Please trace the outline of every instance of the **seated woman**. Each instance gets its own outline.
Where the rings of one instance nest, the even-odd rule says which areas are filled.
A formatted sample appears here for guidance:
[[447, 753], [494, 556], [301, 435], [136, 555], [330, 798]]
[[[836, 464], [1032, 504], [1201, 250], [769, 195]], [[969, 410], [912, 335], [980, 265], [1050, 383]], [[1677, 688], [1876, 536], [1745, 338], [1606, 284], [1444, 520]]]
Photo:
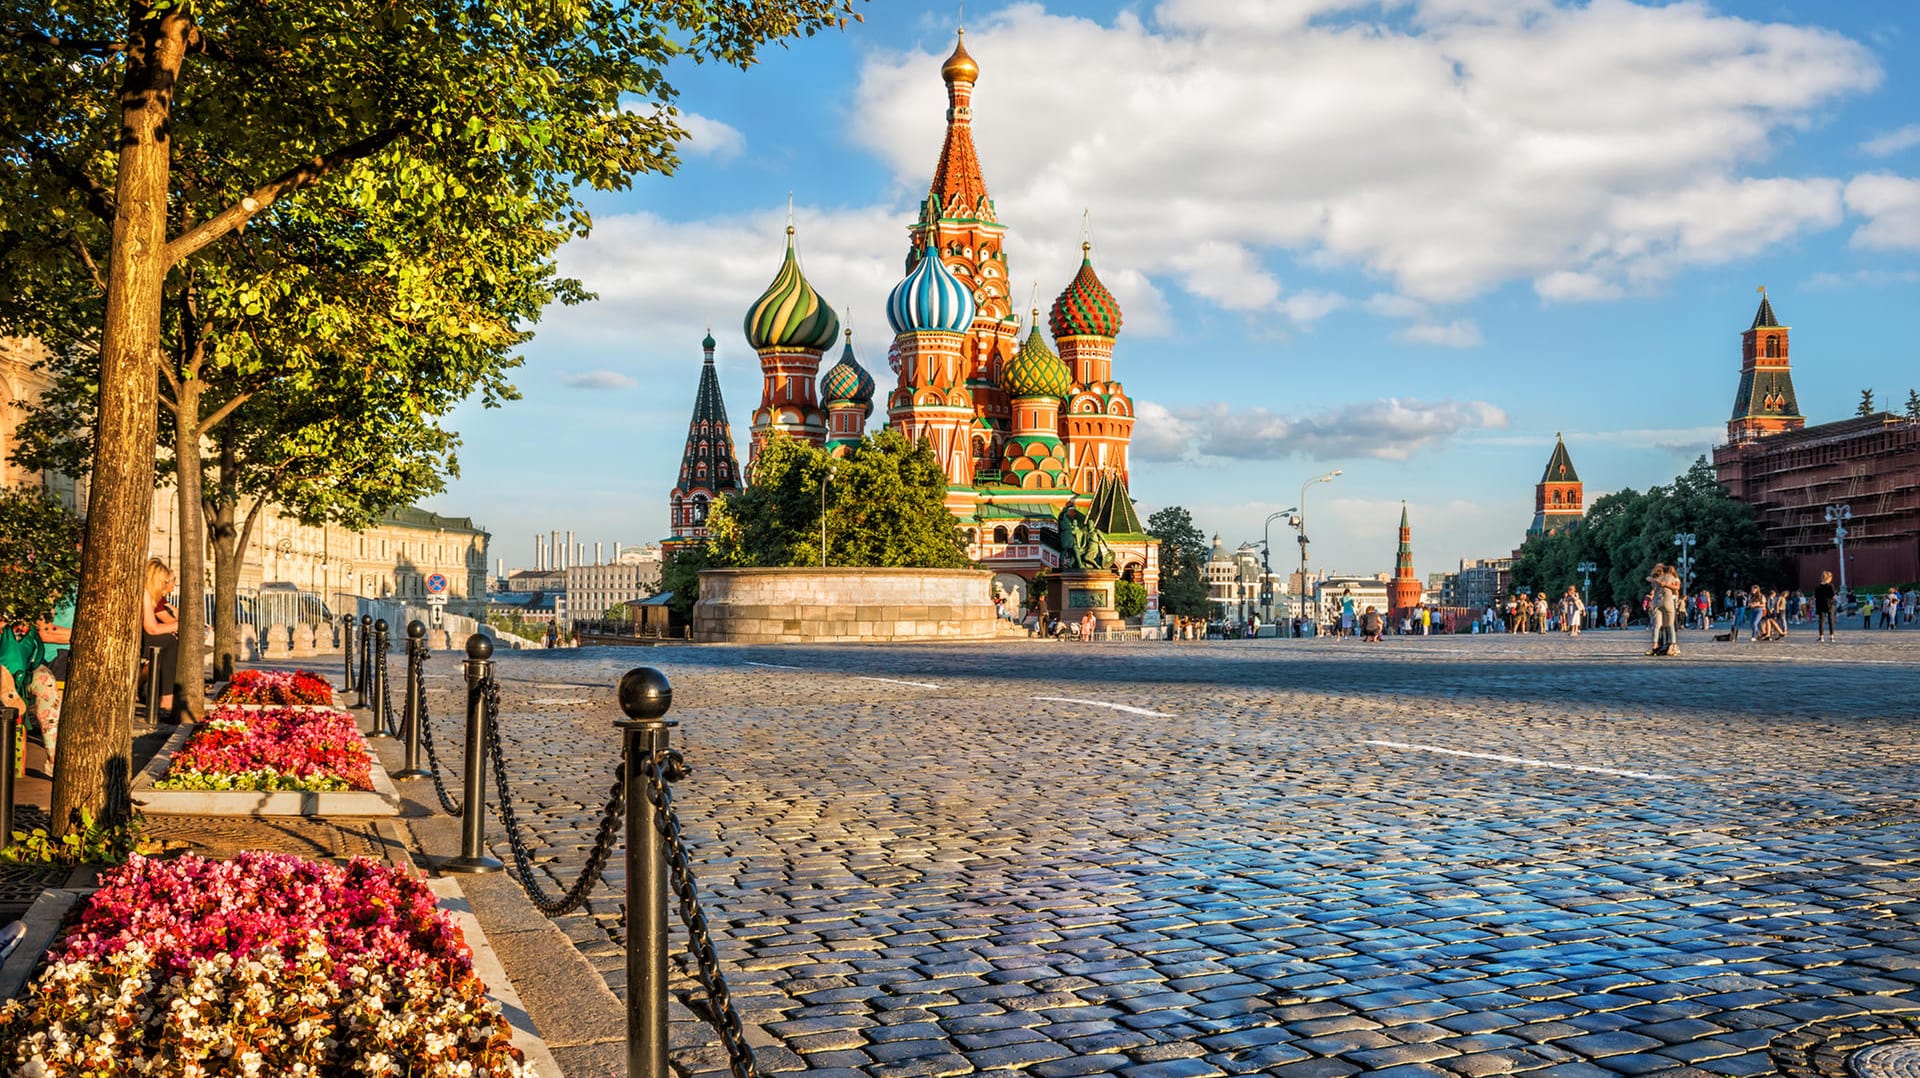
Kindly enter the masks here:
[[155, 714], [160, 721], [171, 721], [175, 690], [178, 641], [178, 621], [168, 597], [174, 589], [175, 577], [165, 562], [157, 557], [150, 559], [145, 576], [142, 635], [142, 657], [147, 656], [155, 646], [160, 649], [157, 661], [160, 699]]

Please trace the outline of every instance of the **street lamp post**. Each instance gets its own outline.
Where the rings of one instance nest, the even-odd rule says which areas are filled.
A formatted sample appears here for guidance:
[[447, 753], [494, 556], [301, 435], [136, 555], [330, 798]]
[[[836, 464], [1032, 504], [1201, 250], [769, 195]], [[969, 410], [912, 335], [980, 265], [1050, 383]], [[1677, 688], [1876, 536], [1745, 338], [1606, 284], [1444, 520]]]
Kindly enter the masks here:
[[1590, 586], [1591, 576], [1599, 568], [1594, 562], [1587, 560], [1579, 563], [1575, 569], [1583, 575], [1582, 596], [1582, 601], [1591, 620], [1592, 612], [1590, 597]]
[[1674, 535], [1674, 543], [1679, 548], [1678, 565], [1682, 584], [1681, 591], [1681, 623], [1685, 624], [1688, 620], [1685, 609], [1692, 604], [1689, 599], [1691, 593], [1691, 573], [1693, 566], [1693, 560], [1689, 550], [1697, 543], [1696, 533], [1684, 532]]
[[1271, 597], [1272, 591], [1270, 554], [1271, 550], [1270, 526], [1274, 520], [1289, 517], [1297, 511], [1294, 507], [1268, 515], [1263, 528], [1262, 571], [1263, 571], [1262, 594], [1266, 620], [1271, 624], [1273, 620]]
[[1838, 552], [1840, 595], [1839, 602], [1844, 605], [1849, 599], [1844, 541], [1848, 533], [1846, 526], [1852, 516], [1850, 505], [1844, 504], [1836, 504], [1825, 507], [1825, 519], [1835, 527], [1835, 542]]
[[[1304, 608], [1307, 586], [1308, 538], [1305, 528], [1305, 515], [1304, 510], [1306, 490], [1311, 485], [1330, 481], [1343, 473], [1338, 468], [1328, 473], [1310, 479], [1302, 484], [1298, 507], [1294, 525], [1299, 531], [1298, 540], [1301, 558], [1300, 575], [1301, 603]], [[1318, 603], [1316, 598], [1313, 613], [1314, 620], [1317, 627], [1320, 612]]]

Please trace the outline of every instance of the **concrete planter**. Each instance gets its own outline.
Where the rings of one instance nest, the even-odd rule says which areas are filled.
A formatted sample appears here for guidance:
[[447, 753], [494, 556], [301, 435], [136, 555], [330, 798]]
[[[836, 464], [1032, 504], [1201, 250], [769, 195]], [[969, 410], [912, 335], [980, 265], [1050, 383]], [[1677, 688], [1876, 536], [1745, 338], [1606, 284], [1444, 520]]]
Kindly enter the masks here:
[[182, 814], [224, 816], [398, 816], [402, 800], [376, 755], [370, 748], [372, 791], [211, 791], [155, 789], [155, 783], [164, 777], [175, 754], [183, 748], [197, 726], [182, 725], [133, 782], [132, 797], [137, 807], [147, 814]]
[[693, 638], [699, 642], [750, 643], [895, 642], [991, 640], [996, 637], [995, 608], [991, 600], [991, 572], [975, 570], [882, 568], [713, 569], [700, 573], [700, 597], [693, 608]]

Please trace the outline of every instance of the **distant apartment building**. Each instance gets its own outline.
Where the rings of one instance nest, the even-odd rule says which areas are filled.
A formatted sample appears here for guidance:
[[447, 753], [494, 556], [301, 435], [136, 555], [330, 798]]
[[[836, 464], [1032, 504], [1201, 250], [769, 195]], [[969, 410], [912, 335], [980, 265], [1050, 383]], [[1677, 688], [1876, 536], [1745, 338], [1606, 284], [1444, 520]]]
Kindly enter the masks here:
[[662, 549], [657, 545], [623, 549], [610, 563], [574, 566], [564, 570], [564, 590], [567, 600], [568, 619], [600, 619], [611, 609], [650, 596], [657, 587], [661, 575]]

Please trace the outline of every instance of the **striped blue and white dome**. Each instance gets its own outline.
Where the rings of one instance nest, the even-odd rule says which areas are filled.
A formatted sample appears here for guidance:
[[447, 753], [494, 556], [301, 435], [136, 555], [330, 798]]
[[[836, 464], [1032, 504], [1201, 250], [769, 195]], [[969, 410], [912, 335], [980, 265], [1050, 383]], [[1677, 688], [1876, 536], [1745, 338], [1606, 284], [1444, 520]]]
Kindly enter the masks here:
[[888, 320], [896, 333], [941, 332], [963, 333], [971, 326], [977, 307], [969, 287], [946, 268], [935, 250], [929, 247], [922, 251], [917, 264], [891, 292], [887, 306]]

